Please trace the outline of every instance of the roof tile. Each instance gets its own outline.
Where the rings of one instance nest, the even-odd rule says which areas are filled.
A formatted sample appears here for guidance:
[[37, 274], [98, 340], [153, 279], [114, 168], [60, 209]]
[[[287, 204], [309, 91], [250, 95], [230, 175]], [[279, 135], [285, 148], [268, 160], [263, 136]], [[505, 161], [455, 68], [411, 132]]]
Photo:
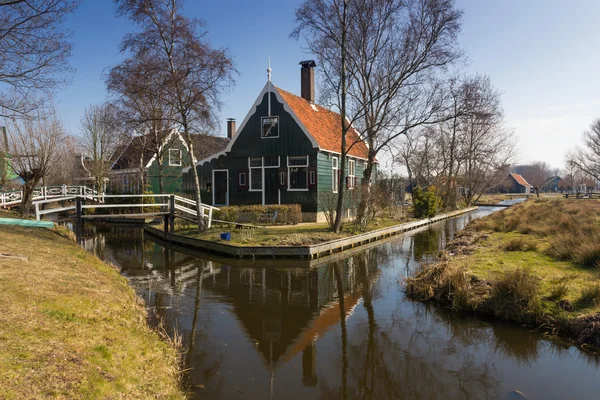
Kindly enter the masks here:
[[[340, 153], [341, 147], [341, 124], [340, 115], [324, 107], [311, 103], [305, 99], [288, 92], [279, 88], [276, 88], [284, 99], [312, 136], [317, 142], [320, 148], [324, 150]], [[349, 155], [365, 159], [368, 157], [368, 148], [364, 142], [360, 139], [358, 134], [353, 127], [348, 131], [347, 138], [347, 147]]]

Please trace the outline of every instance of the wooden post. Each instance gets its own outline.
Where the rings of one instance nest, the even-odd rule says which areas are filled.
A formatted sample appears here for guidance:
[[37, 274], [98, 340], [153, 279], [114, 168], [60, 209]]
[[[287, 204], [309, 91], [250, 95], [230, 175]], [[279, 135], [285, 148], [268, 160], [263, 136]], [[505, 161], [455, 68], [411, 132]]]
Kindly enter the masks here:
[[163, 234], [163, 238], [166, 243], [167, 240], [167, 236], [169, 229], [169, 217], [168, 215], [164, 215], [164, 223]]
[[83, 222], [82, 215], [82, 200], [80, 196], [77, 196], [76, 199], [76, 230], [75, 228], [76, 238], [77, 242], [81, 244], [82, 240], [82, 226]]
[[169, 212], [170, 232], [174, 234], [175, 228], [175, 197], [172, 193], [169, 197]]

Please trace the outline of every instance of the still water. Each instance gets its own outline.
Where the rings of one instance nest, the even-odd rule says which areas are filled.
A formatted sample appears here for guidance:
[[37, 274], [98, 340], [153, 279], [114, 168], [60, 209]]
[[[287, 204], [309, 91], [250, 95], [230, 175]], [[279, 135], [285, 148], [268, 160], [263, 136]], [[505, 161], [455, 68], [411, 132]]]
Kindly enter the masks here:
[[143, 236], [143, 230], [102, 225], [87, 225], [85, 246], [103, 258], [119, 266], [153, 314], [153, 323], [162, 318], [167, 332], [181, 335], [185, 353], [186, 383], [194, 398], [207, 399], [600, 399], [600, 357], [583, 352], [567, 342], [549, 339], [538, 333], [515, 325], [450, 314], [438, 307], [409, 301], [403, 294], [401, 282], [421, 262], [434, 259], [441, 248], [468, 222], [493, 210], [481, 209], [476, 212], [449, 220], [349, 253], [315, 261], [234, 260], [203, 254], [192, 254], [165, 249]]

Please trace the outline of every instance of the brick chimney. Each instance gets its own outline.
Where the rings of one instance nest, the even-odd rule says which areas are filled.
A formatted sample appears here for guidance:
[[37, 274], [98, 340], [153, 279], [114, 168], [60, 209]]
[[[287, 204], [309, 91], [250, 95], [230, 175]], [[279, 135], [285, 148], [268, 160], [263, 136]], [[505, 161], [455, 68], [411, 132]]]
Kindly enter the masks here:
[[228, 118], [227, 121], [227, 137], [229, 140], [233, 140], [232, 139], [235, 134], [236, 130], [236, 120], [232, 118]]
[[315, 101], [314, 72], [314, 68], [316, 64], [314, 60], [306, 60], [299, 63], [301, 66], [301, 97], [313, 104]]

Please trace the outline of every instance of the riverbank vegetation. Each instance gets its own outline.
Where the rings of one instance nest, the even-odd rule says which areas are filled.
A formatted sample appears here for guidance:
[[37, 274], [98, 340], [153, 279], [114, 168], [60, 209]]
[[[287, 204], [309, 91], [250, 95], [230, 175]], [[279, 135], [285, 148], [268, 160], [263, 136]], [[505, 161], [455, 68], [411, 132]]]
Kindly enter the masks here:
[[[66, 232], [9, 226], [0, 226], [0, 252], [27, 256], [27, 261], [0, 257], [0, 303], [4, 306], [0, 317], [0, 383], [3, 398], [13, 399], [32, 398], [150, 398], [177, 399], [185, 397], [179, 383], [178, 353], [174, 346], [162, 340], [159, 334], [148, 327], [144, 308], [125, 279], [113, 268], [73, 243]], [[3, 212], [0, 216], [7, 217], [13, 215]]]
[[425, 265], [405, 282], [406, 293], [412, 298], [423, 301], [439, 301], [453, 310], [473, 312], [542, 327], [554, 333], [570, 336], [581, 343], [600, 347], [600, 202], [585, 200], [538, 199], [526, 202], [473, 222], [452, 241], [435, 264]]

